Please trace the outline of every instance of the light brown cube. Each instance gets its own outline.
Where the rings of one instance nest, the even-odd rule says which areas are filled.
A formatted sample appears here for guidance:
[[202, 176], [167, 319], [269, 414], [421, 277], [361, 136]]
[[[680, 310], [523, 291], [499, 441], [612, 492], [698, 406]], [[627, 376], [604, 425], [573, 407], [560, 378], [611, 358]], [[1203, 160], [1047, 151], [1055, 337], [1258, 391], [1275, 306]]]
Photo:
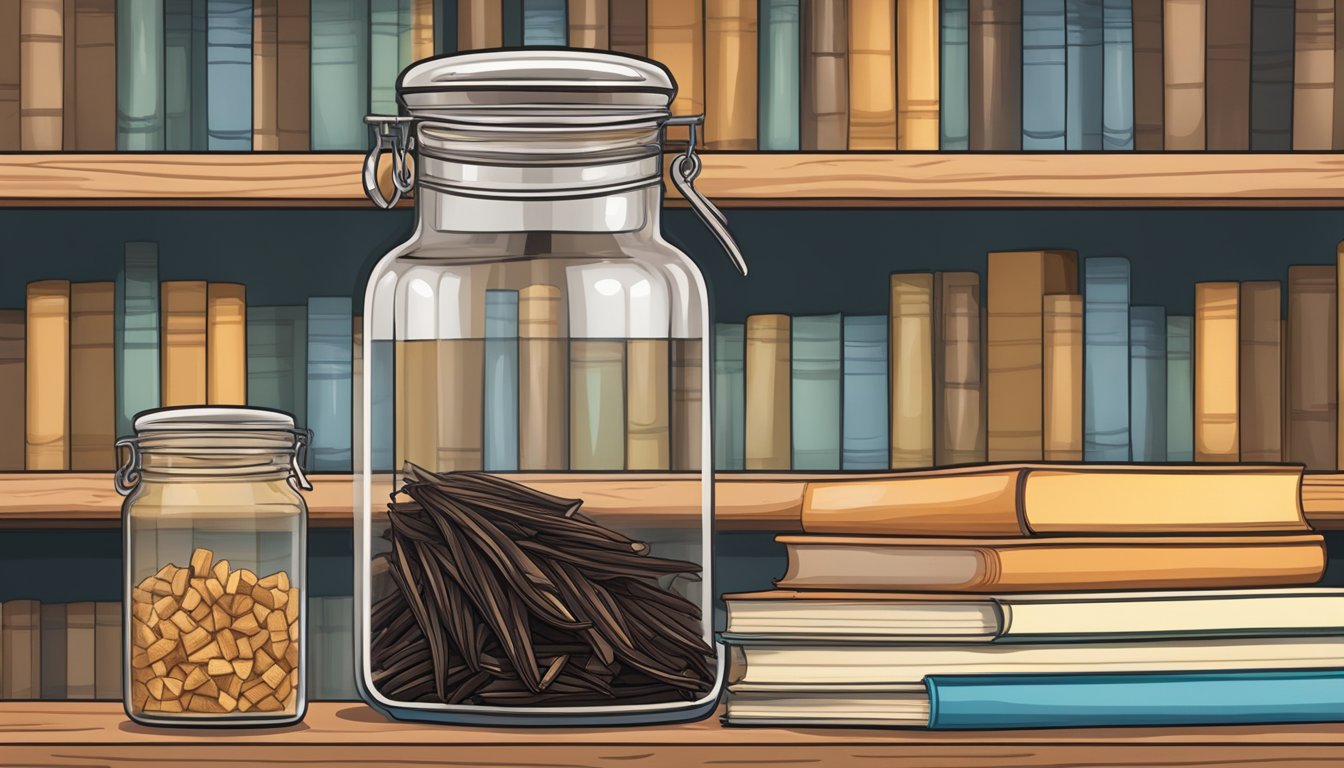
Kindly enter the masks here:
[[197, 628], [197, 622], [185, 611], [179, 610], [170, 617], [169, 621], [184, 633], [190, 632]]
[[201, 603], [203, 598], [200, 592], [194, 586], [187, 589], [181, 604], [182, 609], [189, 612], [195, 610]]
[[160, 619], [165, 619], [172, 615], [178, 608], [178, 604], [172, 595], [165, 595], [157, 600], [154, 604], [154, 611]]
[[203, 548], [196, 548], [191, 557], [191, 570], [193, 575], [198, 577], [202, 576], [210, 571], [213, 560], [213, 551]]
[[281, 710], [282, 706], [273, 694], [263, 698], [256, 703], [256, 707], [259, 711], [266, 712], [276, 712]]
[[218, 581], [222, 586], [228, 579], [230, 572], [230, 565], [228, 559], [220, 559], [214, 566], [211, 572], [214, 579]]
[[143, 709], [149, 696], [149, 691], [145, 683], [137, 680], [132, 682], [131, 696], [133, 709], [139, 710]]
[[179, 569], [174, 573], [170, 583], [171, 589], [171, 594], [180, 597], [184, 595], [188, 585], [189, 575], [189, 571], [185, 569]]
[[230, 661], [237, 657], [239, 653], [237, 643], [232, 632], [228, 629], [223, 629], [216, 634], [216, 639], [219, 643], [223, 658]]
[[221, 707], [223, 712], [227, 713], [235, 710], [238, 704], [238, 700], [234, 697], [224, 691], [220, 691], [218, 695], [217, 700]]
[[194, 653], [211, 641], [212, 634], [203, 627], [198, 627], [182, 636], [183, 646], [188, 654]]
[[181, 632], [177, 626], [170, 621], [161, 621], [157, 626], [160, 633], [163, 638], [175, 641], [179, 639]]
[[204, 582], [206, 590], [203, 596], [208, 602], [212, 603], [216, 601], [225, 594], [224, 587], [222, 582], [212, 576]]
[[299, 645], [297, 641], [290, 643], [284, 654], [284, 662], [289, 668], [294, 669], [298, 667], [298, 655]]
[[198, 666], [192, 666], [189, 671], [184, 680], [184, 688], [189, 691], [194, 691], [209, 682], [209, 678], [205, 670]]
[[210, 676], [217, 676], [231, 674], [234, 668], [230, 662], [220, 658], [210, 659], [207, 663], [207, 671]]
[[249, 636], [259, 631], [260, 627], [259, 623], [254, 615], [249, 614], [239, 617], [232, 625], [232, 630]]
[[154, 676], [163, 677], [167, 677], [170, 666], [162, 660], [154, 662], [148, 667]]
[[298, 620], [300, 607], [298, 598], [297, 589], [291, 589], [289, 592], [289, 598], [285, 605], [285, 614], [288, 622], [294, 622]]
[[153, 596], [165, 596], [172, 594], [172, 585], [170, 581], [159, 578], [155, 578], [148, 587]]
[[249, 659], [253, 659], [253, 653], [250, 638], [243, 636], [236, 637], [236, 644], [238, 652], [238, 658]]
[[201, 663], [208, 662], [209, 660], [222, 657], [218, 642], [212, 641], [187, 657], [191, 661]]
[[286, 671], [278, 665], [273, 665], [264, 672], [261, 677], [272, 690], [276, 689], [286, 677]]
[[165, 639], [160, 639], [148, 646], [145, 650], [149, 662], [157, 661], [166, 657], [176, 646], [176, 641]]
[[145, 623], [133, 617], [132, 620], [132, 643], [135, 648], [146, 648], [159, 638]]
[[245, 680], [251, 677], [254, 667], [254, 661], [249, 659], [235, 659], [231, 665], [233, 672], [239, 680]]
[[272, 657], [263, 649], [258, 648], [254, 652], [254, 662], [258, 673], [263, 673], [275, 663]]

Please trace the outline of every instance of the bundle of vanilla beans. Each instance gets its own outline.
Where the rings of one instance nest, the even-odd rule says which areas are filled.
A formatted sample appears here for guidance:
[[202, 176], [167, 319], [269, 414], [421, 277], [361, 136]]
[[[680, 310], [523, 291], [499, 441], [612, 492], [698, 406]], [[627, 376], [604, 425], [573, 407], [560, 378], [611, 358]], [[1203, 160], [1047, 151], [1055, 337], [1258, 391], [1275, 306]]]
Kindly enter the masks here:
[[715, 680], [714, 655], [704, 638], [699, 606], [659, 585], [659, 579], [699, 573], [697, 564], [649, 556], [647, 546], [591, 521], [578, 512], [583, 501], [554, 497], [493, 475], [467, 472], [435, 473], [408, 464], [402, 485], [389, 502], [391, 552], [380, 555], [395, 588], [373, 604], [370, 618], [372, 677], [381, 693], [398, 701], [513, 706], [640, 704], [701, 699]]

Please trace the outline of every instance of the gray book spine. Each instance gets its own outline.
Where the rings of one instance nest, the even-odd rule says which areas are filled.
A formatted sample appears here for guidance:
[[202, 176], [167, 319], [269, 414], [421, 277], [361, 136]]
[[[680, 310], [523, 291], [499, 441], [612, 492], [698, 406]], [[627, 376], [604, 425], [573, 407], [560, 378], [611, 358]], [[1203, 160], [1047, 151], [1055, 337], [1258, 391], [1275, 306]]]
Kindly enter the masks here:
[[1022, 76], [1023, 120], [1022, 150], [1062, 150], [1066, 148], [1066, 68], [1065, 0], [1023, 0], [1022, 37], [1023, 71]]
[[1084, 461], [1131, 461], [1130, 438], [1130, 359], [1129, 324], [1130, 264], [1124, 257], [1097, 257], [1085, 259], [1084, 276]]
[[311, 0], [311, 144], [313, 150], [363, 150], [368, 143], [368, 133], [363, 121], [369, 101], [369, 0]]
[[940, 92], [941, 117], [940, 124], [940, 148], [944, 150], [965, 150], [969, 148], [969, 29], [968, 0], [942, 0], [941, 5], [941, 43]]
[[795, 317], [793, 323], [791, 364], [792, 368], [792, 467], [796, 470], [835, 470], [840, 468], [841, 430], [841, 386], [842, 324], [841, 315]]
[[163, 0], [118, 0], [116, 12], [117, 106], [117, 149], [124, 151], [146, 151], [163, 150], [165, 146], [164, 101], [164, 31]]
[[159, 407], [160, 399], [158, 246], [151, 242], [130, 242], [125, 244], [123, 267], [118, 273], [116, 288], [114, 354], [116, 362], [117, 434], [122, 437], [132, 434], [133, 418], [138, 412]]
[[726, 470], [742, 470], [745, 462], [745, 325], [720, 323], [715, 326], [714, 393], [713, 409], [715, 469]]
[[1067, 85], [1066, 108], [1066, 147], [1070, 150], [1094, 151], [1102, 149], [1104, 61], [1102, 0], [1066, 0]]
[[1130, 409], [1132, 457], [1134, 461], [1162, 462], [1168, 460], [1166, 423], [1167, 413], [1167, 333], [1165, 308], [1155, 306], [1135, 306], [1130, 310], [1130, 342], [1131, 358]]
[[1133, 20], [1131, 0], [1104, 0], [1103, 43], [1104, 50], [1103, 125], [1102, 148], [1106, 150], [1133, 150], [1135, 137], [1134, 112]]

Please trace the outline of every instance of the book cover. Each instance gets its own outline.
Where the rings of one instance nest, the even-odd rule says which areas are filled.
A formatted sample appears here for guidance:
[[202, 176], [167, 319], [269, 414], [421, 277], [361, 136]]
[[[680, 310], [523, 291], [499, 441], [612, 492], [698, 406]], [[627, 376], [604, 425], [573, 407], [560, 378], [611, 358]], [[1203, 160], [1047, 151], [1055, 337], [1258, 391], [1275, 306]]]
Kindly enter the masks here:
[[575, 339], [570, 342], [570, 468], [577, 470], [621, 470], [625, 468], [626, 430], [625, 408], [626, 344], [622, 341]]
[[247, 402], [251, 405], [279, 410], [294, 416], [296, 427], [303, 428], [306, 422], [307, 374], [307, 308], [302, 306], [265, 307], [248, 306], [247, 313], [246, 347], [247, 351]]
[[368, 142], [368, 132], [362, 120], [369, 103], [369, 76], [368, 3], [357, 0], [311, 0], [311, 118], [310, 137], [312, 150], [363, 150]]
[[1103, 108], [1105, 92], [1106, 51], [1103, 40], [1103, 0], [1067, 0], [1065, 12], [1067, 64], [1066, 69], [1066, 147], [1070, 150], [1094, 151], [1102, 149]]
[[566, 413], [567, 407], [564, 373], [568, 368], [562, 291], [555, 285], [537, 284], [525, 287], [518, 292], [519, 336], [519, 433], [529, 438], [519, 440], [519, 467], [523, 471], [568, 469]]
[[401, 69], [401, 10], [402, 0], [370, 0], [369, 20], [370, 82], [370, 111], [375, 114], [390, 115], [397, 114], [395, 81]]
[[842, 317], [837, 315], [801, 316], [793, 318], [792, 337], [792, 469], [797, 470], [835, 470], [841, 467], [841, 429]]
[[1250, 115], [1251, 147], [1252, 151], [1286, 151], [1293, 148], [1294, 79], [1294, 0], [1252, 0], [1252, 33]]
[[889, 353], [891, 385], [890, 415], [891, 419], [891, 442], [890, 459], [892, 468], [930, 467], [934, 463], [934, 345], [933, 322], [934, 314], [933, 273], [897, 273], [890, 276], [890, 310], [891, 320]]
[[1065, 0], [1022, 0], [1022, 81], [1023, 119], [1022, 150], [1065, 150], [1066, 118], [1066, 71]]
[[1104, 62], [1102, 120], [1102, 150], [1134, 150], [1134, 40], [1132, 0], [1103, 0], [1103, 38]]
[[1207, 121], [1207, 149], [1223, 151], [1247, 151], [1250, 145], [1251, 78], [1252, 0], [1225, 0], [1219, 4], [1217, 13], [1210, 16], [1207, 26], [1207, 94], [1206, 99]]
[[940, 150], [965, 150], [969, 148], [969, 38], [968, 0], [943, 0], [941, 4], [940, 101], [941, 112], [940, 127]]
[[1162, 151], [1165, 143], [1164, 104], [1165, 100], [1163, 50], [1163, 0], [1132, 0], [1133, 48], [1133, 80], [1135, 148], [1140, 151]]
[[96, 687], [95, 666], [95, 604], [91, 602], [72, 602], [64, 606], [66, 610], [66, 657], [62, 660], [65, 665], [66, 697], [73, 700], [86, 700], [95, 698]]
[[41, 692], [41, 605], [35, 600], [9, 600], [0, 607], [0, 654], [0, 699], [38, 699]]
[[70, 426], [69, 415], [70, 393], [69, 359], [70, 349], [70, 283], [61, 279], [28, 283], [26, 301], [26, 470], [69, 470], [70, 450]]
[[1083, 300], [1081, 296], [1068, 294], [1043, 296], [1043, 375], [1044, 379], [1043, 456], [1046, 461], [1081, 461], [1083, 457], [1083, 390], [1084, 384], [1083, 361]]
[[1094, 257], [1085, 260], [1084, 280], [1084, 458], [1089, 461], [1128, 461], [1132, 459], [1130, 425], [1130, 263], [1125, 257]]
[[206, 403], [207, 389], [207, 283], [203, 281], [163, 281], [160, 286], [162, 315], [162, 378], [161, 382], [162, 404], [166, 406], [199, 405]]
[[1167, 411], [1166, 420], [1168, 460], [1174, 462], [1190, 462], [1194, 460], [1193, 445], [1194, 406], [1193, 399], [1193, 339], [1194, 318], [1189, 316], [1167, 316]]
[[1239, 285], [1235, 283], [1196, 283], [1194, 343], [1194, 418], [1194, 457], [1196, 461], [1239, 461], [1240, 455], [1238, 400], [1239, 352]]
[[1129, 328], [1130, 360], [1130, 431], [1131, 453], [1133, 461], [1158, 462], [1167, 461], [1166, 405], [1167, 379], [1166, 321], [1165, 308], [1158, 306], [1135, 306], [1130, 309]]
[[[193, 102], [193, 68], [195, 64], [195, 37], [193, 17], [195, 0], [163, 0], [164, 132], [165, 150], [176, 152], [190, 151], [197, 148], [193, 144], [195, 134]], [[263, 8], [267, 0], [257, 0], [258, 9]]]
[[999, 151], [1021, 150], [1022, 116], [1021, 71], [1022, 67], [1022, 11], [1021, 0], [969, 0], [969, 103], [970, 107], [969, 146], [972, 150]]
[[164, 100], [164, 55], [163, 0], [117, 0], [116, 15], [116, 81], [117, 149], [123, 151], [151, 151], [165, 149]]
[[740, 470], [745, 468], [745, 325], [738, 323], [716, 323], [714, 329], [714, 375], [713, 444], [716, 470]]
[[[800, 143], [800, 0], [765, 0], [760, 4], [759, 37], [759, 150], [799, 150]], [[617, 6], [618, 2], [613, 4], [613, 25]]]
[[899, 126], [898, 149], [914, 151], [935, 150], [939, 149], [940, 89], [939, 65], [940, 49], [938, 38], [940, 22], [938, 0], [897, 0], [896, 27], [898, 41], [896, 48], [897, 72], [896, 91]]
[[1203, 151], [1206, 147], [1205, 116], [1205, 48], [1206, 0], [1164, 0], [1164, 77], [1165, 89], [1164, 112], [1165, 141], [1164, 148], [1168, 151]]
[[9, 0], [20, 5], [20, 80], [19, 87], [20, 109], [20, 145], [24, 151], [61, 151], [63, 141], [63, 125], [64, 9], [62, 0]]
[[[610, 44], [613, 51], [640, 56], [647, 56], [647, 15], [648, 11], [647, 0], [612, 0], [609, 4]], [[762, 6], [763, 16], [766, 8]], [[793, 0], [795, 9], [797, 0]]]
[[122, 265], [117, 274], [116, 290], [114, 351], [115, 355], [117, 436], [133, 434], [133, 418], [139, 412], [160, 406], [160, 337], [158, 247], [154, 242], [129, 242], [124, 245]]
[[884, 470], [889, 468], [889, 445], [887, 412], [889, 396], [888, 377], [888, 315], [875, 316], [846, 316], [843, 321], [843, 370], [841, 468], [847, 470]]
[[934, 362], [934, 464], [941, 465], [981, 462], [986, 459], [986, 430], [980, 275], [974, 272], [941, 272], [934, 275], [935, 328], [933, 336]]
[[253, 16], [251, 55], [252, 99], [252, 149], [256, 151], [275, 151], [279, 149], [278, 102], [279, 59], [278, 54], [279, 0], [252, 0]]
[[705, 6], [705, 108], [709, 117], [704, 126], [706, 147], [710, 149], [737, 150], [753, 150], [757, 148], [757, 101], [758, 97], [757, 0], [707, 0]]
[[206, 349], [207, 359], [206, 402], [213, 405], [244, 405], [247, 401], [247, 321], [246, 288], [243, 284], [210, 282], [207, 287]]
[[63, 146], [65, 150], [111, 151], [116, 149], [116, 109], [115, 98], [116, 74], [114, 0], [66, 0], [64, 15], [64, 65]]
[[66, 662], [67, 652], [66, 621], [66, 605], [59, 603], [45, 603], [40, 606], [40, 657], [41, 661], [40, 678], [40, 698], [51, 700], [67, 700]]
[[311, 62], [310, 51], [311, 31], [309, 3], [281, 2], [277, 7], [276, 58], [276, 115], [277, 149], [281, 151], [305, 151], [309, 149], [310, 119], [310, 84]]
[[700, 471], [702, 464], [704, 414], [703, 409], [703, 341], [699, 339], [672, 339], [670, 360], [671, 396], [671, 470], [676, 471]]
[[519, 369], [518, 348], [519, 322], [519, 296], [516, 290], [486, 290], [485, 295], [484, 400], [483, 468], [487, 471], [516, 471], [518, 467], [519, 435], [518, 396]]
[[123, 659], [122, 606], [120, 602], [99, 602], [94, 604], [95, 624], [95, 698], [105, 700], [116, 700], [122, 698], [123, 672]]
[[[601, 49], [610, 49], [610, 10], [607, 0], [569, 0], [568, 11], [568, 43], [571, 47]], [[751, 16], [755, 16], [754, 3]]]
[[20, 28], [21, 24], [20, 4], [16, 2], [0, 3], [0, 151], [18, 151], [21, 147], [20, 89], [21, 71]]
[[[647, 41], [648, 57], [665, 64], [674, 77], [679, 89], [670, 109], [673, 115], [688, 115], [703, 114], [705, 106], [705, 63], [704, 8], [701, 2], [654, 2], [647, 5]], [[680, 138], [684, 138], [681, 132], [674, 132]]]
[[[10, 310], [0, 310], [0, 424], [17, 425], [25, 422], [26, 354], [25, 332], [26, 312], [22, 309]], [[0, 471], [20, 472], [25, 469], [26, 455], [26, 435], [15, 427], [0, 433]]]
[[1335, 0], [1296, 0], [1295, 8], [1292, 119], [1292, 149], [1297, 151], [1310, 150], [1330, 150], [1333, 144], [1335, 46]]
[[786, 315], [751, 315], [747, 320], [745, 334], [745, 470], [789, 470], [792, 456], [790, 369], [790, 317]]
[[107, 384], [115, 378], [114, 324], [115, 306], [115, 285], [111, 282], [75, 283], [70, 286], [70, 370], [76, 374], [70, 376], [70, 469], [78, 471], [110, 471], [116, 469], [115, 434], [115, 390]]
[[464, 51], [500, 47], [504, 42], [501, 10], [499, 4], [486, 0], [457, 0], [457, 51]]
[[670, 467], [670, 409], [669, 342], [665, 339], [631, 339], [626, 342], [626, 383], [625, 468], [633, 470], [667, 471]]
[[350, 297], [311, 297], [308, 302], [307, 399], [308, 414], [307, 426], [313, 432], [308, 461], [313, 472], [349, 472], [352, 465], [352, 374], [353, 354], [350, 330], [352, 319], [352, 303]]
[[1336, 272], [1334, 266], [1291, 266], [1288, 271], [1287, 374], [1286, 460], [1305, 464], [1309, 470], [1332, 471], [1337, 467], [1337, 369]]
[[523, 0], [521, 16], [522, 22], [522, 45], [565, 46], [568, 38], [565, 0]]
[[843, 151], [848, 149], [850, 85], [847, 36], [849, 24], [846, 0], [814, 0], [802, 4], [802, 35], [800, 147], [805, 151]]
[[252, 149], [252, 37], [253, 17], [252, 0], [208, 0], [207, 5], [207, 95], [208, 101], [207, 124], [208, 150], [246, 151]]
[[1281, 285], [1277, 280], [1241, 283], [1239, 408], [1240, 461], [1278, 462], [1283, 460], [1282, 442], [1283, 382], [1281, 336]]

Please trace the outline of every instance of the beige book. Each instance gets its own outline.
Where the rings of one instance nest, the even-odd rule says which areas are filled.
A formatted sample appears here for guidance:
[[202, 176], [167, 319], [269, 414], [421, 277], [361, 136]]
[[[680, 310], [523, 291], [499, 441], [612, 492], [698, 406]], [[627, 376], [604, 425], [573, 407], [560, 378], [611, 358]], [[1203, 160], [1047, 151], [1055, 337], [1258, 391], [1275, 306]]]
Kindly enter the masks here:
[[72, 284], [70, 296], [70, 412], [71, 432], [70, 469], [78, 471], [110, 471], [116, 468], [115, 387], [108, 385], [114, 378], [115, 365], [114, 336], [115, 283], [110, 282]]
[[980, 284], [979, 274], [974, 272], [944, 272], [935, 274], [935, 303], [937, 328], [934, 335], [935, 369], [934, 407], [935, 419], [934, 435], [935, 461], [937, 465], [962, 464], [986, 461], [985, 440], [984, 378]]
[[757, 0], [706, 0], [705, 7], [705, 99], [706, 103], [705, 144], [707, 148], [729, 150], [755, 150], [757, 145], [757, 94], [758, 72], [757, 35]]
[[1293, 90], [1293, 150], [1330, 150], [1333, 142], [1335, 51], [1335, 0], [1295, 0]]
[[672, 471], [697, 471], [701, 470], [703, 427], [703, 341], [699, 339], [672, 339], [671, 346], [671, 424]]
[[1080, 295], [1046, 295], [1044, 299], [1043, 355], [1044, 399], [1043, 425], [1044, 459], [1048, 461], [1082, 461], [1083, 455], [1083, 301]]
[[20, 89], [21, 148], [26, 151], [61, 151], [63, 143], [63, 124], [64, 10], [62, 0], [5, 0], [20, 5]]
[[279, 123], [279, 71], [278, 6], [281, 0], [253, 0], [252, 66], [253, 86], [253, 151], [276, 151], [280, 149]]
[[501, 3], [491, 0], [462, 0], [457, 3], [458, 25], [458, 51], [501, 47], [502, 43], [502, 18]]
[[1239, 353], [1239, 285], [1233, 282], [1196, 284], [1194, 353], [1195, 357], [1195, 397], [1194, 453], [1196, 461], [1236, 462], [1240, 457], [1238, 402]]
[[[695, 115], [703, 113], [705, 105], [704, 7], [701, 2], [655, 2], [648, 3], [647, 18], [648, 30], [647, 35], [648, 57], [664, 64], [672, 73], [679, 88], [670, 109], [673, 115]], [[684, 132], [679, 131], [668, 134], [674, 138], [685, 140]]]
[[573, 339], [570, 344], [570, 469], [619, 471], [625, 468], [626, 422], [624, 411], [626, 400], [624, 382], [626, 373], [625, 342], [612, 340]]
[[199, 405], [207, 402], [207, 283], [203, 281], [163, 281], [161, 285], [161, 394], [163, 406]]
[[1043, 326], [1042, 317], [1043, 297], [1048, 294], [1076, 294], [1078, 290], [1077, 255], [1069, 251], [990, 252], [988, 261], [987, 354], [987, 452], [989, 461], [1035, 461], [1044, 457], [1044, 423]]
[[568, 43], [570, 47], [596, 49], [608, 49], [610, 44], [609, 6], [607, 0], [568, 0]]
[[412, 22], [411, 38], [412, 44], [411, 56], [413, 61], [418, 61], [433, 56], [435, 52], [434, 39], [434, 0], [411, 0]]
[[116, 149], [116, 111], [115, 0], [65, 0], [64, 21], [64, 89], [63, 126], [65, 150], [98, 151], [112, 151]]
[[661, 339], [632, 339], [627, 342], [626, 359], [626, 470], [668, 470], [670, 466], [670, 435], [669, 350], [668, 341]]
[[245, 286], [240, 283], [208, 283], [207, 296], [207, 400], [208, 404], [245, 405], [247, 376], [246, 331], [246, 309]]
[[899, 40], [896, 46], [897, 60], [897, 87], [899, 122], [899, 150], [935, 151], [939, 149], [940, 135], [940, 52], [939, 45], [940, 21], [938, 0], [898, 0], [896, 27]]
[[0, 434], [0, 471], [22, 472], [25, 467], [26, 441], [24, 432], [18, 429], [17, 425], [25, 423], [25, 390], [26, 386], [25, 361], [25, 310], [0, 310], [0, 423], [10, 426]]
[[1205, 149], [1205, 40], [1206, 0], [1165, 0], [1164, 9], [1163, 32], [1164, 39], [1165, 147], [1166, 151], [1200, 151]]
[[20, 3], [12, 1], [0, 3], [0, 151], [15, 151], [21, 148], [20, 88], [21, 72], [21, 47], [19, 43], [21, 19]]
[[519, 433], [528, 437], [519, 442], [519, 470], [563, 470], [568, 468], [566, 377], [568, 369], [566, 332], [561, 291], [556, 285], [537, 284], [519, 290]]
[[[1337, 246], [1336, 276], [1336, 302], [1340, 294], [1344, 277], [1344, 241]], [[1335, 355], [1337, 360], [1344, 359], [1344, 349], [1340, 348], [1340, 339], [1344, 339], [1344, 315], [1337, 312], [1335, 333], [1336, 337]], [[1287, 331], [1288, 325], [1285, 319], [1283, 351], [1285, 363], [1283, 369], [1285, 379], [1284, 396], [1285, 414], [1289, 397], [1286, 381], [1288, 376], [1288, 368], [1287, 364], [1289, 344]], [[1335, 399], [1337, 404], [1344, 396], [1344, 377], [1336, 375]], [[1336, 420], [1336, 446], [1344, 446], [1344, 420]], [[1337, 450], [1336, 461], [1336, 469], [1344, 469], [1344, 451]], [[1287, 447], [1288, 421], [1285, 417], [1285, 452]], [[1344, 14], [1340, 14], [1340, 18], [1344, 18]], [[1344, 85], [1343, 79], [1340, 84]]]
[[1021, 149], [1022, 125], [1021, 107], [1022, 37], [1022, 17], [1021, 0], [969, 0], [969, 49], [968, 53], [970, 121], [969, 128], [969, 146], [971, 150], [1016, 151]]
[[891, 390], [890, 411], [890, 467], [895, 468], [932, 467], [934, 455], [933, 278], [932, 273], [897, 273], [890, 276], [890, 305], [889, 358]]
[[896, 0], [850, 0], [849, 15], [849, 133], [848, 148], [855, 150], [894, 150], [898, 147], [897, 70], [897, 44]]
[[792, 461], [791, 422], [791, 320], [788, 315], [769, 314], [748, 316], [745, 331], [745, 470], [789, 470]]
[[0, 699], [35, 699], [40, 697], [41, 644], [40, 635], [40, 603], [33, 600], [9, 600], [0, 607]]
[[1337, 418], [1337, 319], [1336, 271], [1334, 266], [1290, 266], [1288, 272], [1287, 416], [1285, 449], [1287, 461], [1304, 463], [1309, 470], [1328, 471], [1337, 467], [1338, 455], [1335, 439], [1338, 433]]
[[[485, 342], [481, 339], [441, 339], [435, 342], [435, 371], [427, 380], [407, 384], [413, 387], [424, 387], [419, 398], [436, 398], [437, 428], [437, 463], [439, 471], [481, 470], [484, 462], [484, 443], [483, 408], [462, 404], [484, 404], [484, 370]], [[423, 402], [413, 394], [411, 413], [415, 413], [414, 402]]]
[[1241, 283], [1239, 418], [1240, 444], [1240, 460], [1247, 462], [1277, 462], [1283, 460], [1282, 431], [1281, 313], [1281, 285], [1277, 280]]
[[801, 91], [800, 146], [803, 151], [843, 151], [848, 149], [849, 117], [849, 85], [847, 0], [813, 0], [802, 5], [800, 17], [801, 55]]
[[95, 608], [95, 698], [105, 700], [116, 700], [122, 697], [123, 654], [122, 649], [123, 638], [122, 629], [122, 606], [120, 602], [97, 602]]
[[438, 434], [439, 428], [437, 379], [438, 375], [436, 340], [395, 341], [395, 467], [399, 467], [408, 462], [427, 468], [438, 468]]
[[30, 283], [27, 288], [26, 347], [26, 469], [31, 470], [64, 470], [69, 468], [70, 444], [69, 402], [70, 398], [69, 356], [70, 350], [70, 283], [61, 279]]
[[95, 662], [95, 604], [91, 602], [77, 602], [66, 605], [66, 628], [67, 648], [66, 669], [67, 695], [69, 699], [80, 700], [94, 699], [96, 691]]

